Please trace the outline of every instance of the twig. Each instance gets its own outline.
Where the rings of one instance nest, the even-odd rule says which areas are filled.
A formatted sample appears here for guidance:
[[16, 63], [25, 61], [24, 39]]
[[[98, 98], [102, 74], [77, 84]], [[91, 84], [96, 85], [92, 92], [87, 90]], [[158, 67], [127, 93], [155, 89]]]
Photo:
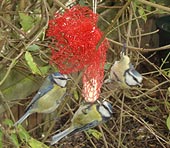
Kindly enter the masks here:
[[148, 5], [159, 9], [163, 9], [162, 10], [170, 12], [170, 8], [168, 7], [157, 4], [144, 0], [136, 0], [146, 5]]
[[164, 60], [163, 59], [162, 63], [159, 68], [162, 69], [163, 66], [170, 56], [170, 51], [166, 56]]
[[15, 26], [8, 21], [8, 20], [1, 16], [0, 15], [0, 20], [4, 22], [6, 24], [13, 30], [17, 33], [20, 33], [18, 34], [25, 36], [23, 37], [27, 38], [24, 32], [23, 32]]
[[[133, 38], [142, 37], [154, 34], [159, 32], [159, 29], [158, 29], [154, 31], [141, 34], [141, 33], [138, 35], [133, 35], [129, 36], [129, 38]], [[126, 33], [125, 36], [127, 36]]]
[[109, 33], [115, 30], [119, 27], [123, 26], [128, 23], [135, 20], [139, 19], [145, 16], [148, 16], [157, 12], [157, 10], [154, 10], [156, 11], [149, 12], [143, 15], [138, 16], [131, 19], [131, 20], [124, 21], [118, 26], [113, 27], [115, 28], [111, 28], [110, 32]]
[[[111, 130], [110, 130], [104, 126], [103, 127], [103, 128], [107, 133], [108, 134], [112, 137], [117, 141], [118, 144], [119, 141], [120, 140], [116, 138], [115, 134], [112, 133]], [[122, 144], [122, 146], [121, 144], [122, 148], [128, 148], [126, 146]], [[114, 146], [114, 148], [115, 148], [115, 147]]]
[[10, 107], [6, 101], [5, 102], [5, 106], [8, 110], [10, 114], [13, 121], [15, 121], [15, 119], [12, 112]]
[[119, 42], [123, 42], [121, 40], [121, 29], [119, 25], [118, 26], [119, 22], [119, 18], [117, 21], [118, 28], [117, 29], [118, 38]]
[[88, 141], [89, 139], [94, 148], [97, 148], [93, 141], [91, 139], [87, 132], [86, 131], [84, 132], [85, 134], [88, 138]]
[[117, 21], [117, 19], [119, 19], [122, 14], [126, 9], [128, 7], [132, 0], [128, 0], [128, 1], [117, 14], [113, 20], [112, 21], [112, 22], [108, 28], [107, 28], [102, 37], [99, 41], [96, 47], [96, 49], [98, 49], [100, 45], [104, 40], [105, 38], [110, 32], [114, 26]]
[[[130, 41], [129, 37], [131, 33], [132, 25], [132, 21], [129, 21], [127, 29], [127, 34], [126, 43], [126, 47], [128, 45]], [[133, 12], [132, 8], [130, 7], [132, 7], [132, 3], [130, 4], [129, 15], [129, 20], [132, 20], [133, 15], [132, 11]], [[129, 50], [126, 50], [126, 55], [128, 51]]]
[[21, 54], [17, 54], [19, 55], [13, 59], [4, 77], [3, 78], [0, 82], [0, 86], [4, 83], [10, 72], [14, 66], [18, 61], [18, 60], [22, 55], [24, 52], [24, 50], [23, 50], [19, 53]]
[[104, 133], [100, 125], [98, 126], [102, 134], [103, 139], [105, 147], [106, 148], [108, 148], [108, 145], [106, 139], [104, 135]]
[[103, 8], [114, 9], [118, 9], [122, 8], [121, 4], [120, 6], [110, 6], [98, 5], [98, 8]]
[[[149, 124], [147, 124], [142, 118], [138, 117], [140, 118], [135, 117], [138, 116], [137, 113], [132, 110], [128, 105], [124, 104], [125, 108], [126, 107], [129, 111], [123, 110], [125, 111], [123, 112], [127, 113], [130, 117], [132, 117], [141, 124], [145, 126], [147, 128], [145, 129], [149, 129], [147, 130], [151, 132], [149, 133], [152, 133], [158, 141], [158, 138], [160, 140], [166, 143], [166, 144], [170, 144], [170, 142], [168, 141], [167, 141], [160, 136], [156, 134], [154, 129], [149, 126]], [[135, 115], [133, 115], [129, 112], [130, 110], [133, 114]], [[116, 107], [121, 108], [119, 106]]]
[[54, 0], [54, 2], [58, 4], [58, 6], [62, 7], [64, 10], [68, 9], [63, 3], [58, 0]]
[[[153, 48], [154, 49], [150, 48], [146, 49], [147, 48], [140, 48], [131, 46], [127, 46], [128, 49], [134, 50], [142, 52], [148, 52], [159, 51], [163, 50], [168, 49], [170, 48], [170, 43], [169, 45], [161, 46], [163, 47]], [[123, 44], [114, 40], [107, 38], [107, 40], [122, 47], [123, 47]]]
[[[138, 47], [141, 47], [141, 40], [142, 34], [141, 33], [141, 29], [138, 19], [135, 20], [137, 25], [138, 30], [137, 28], [138, 32], [138, 35], [136, 36], [137, 44], [138, 42]], [[133, 13], [136, 19], [137, 16], [135, 10], [133, 2], [131, 5]], [[131, 36], [128, 37], [131, 38]], [[138, 37], [138, 40], [137, 38]]]
[[161, 74], [162, 74], [163, 77], [168, 81], [170, 80], [166, 78], [168, 77], [165, 77], [161, 70], [159, 69], [161, 68], [159, 68], [153, 63], [148, 60], [143, 54], [139, 53], [142, 58], [146, 60], [144, 61], [146, 61], [151, 65]]
[[123, 112], [124, 108], [123, 110], [124, 106], [124, 94], [121, 102], [121, 108], [120, 119], [120, 123], [119, 136], [118, 144], [118, 148], [120, 148], [122, 142], [121, 141], [122, 128], [123, 120]]

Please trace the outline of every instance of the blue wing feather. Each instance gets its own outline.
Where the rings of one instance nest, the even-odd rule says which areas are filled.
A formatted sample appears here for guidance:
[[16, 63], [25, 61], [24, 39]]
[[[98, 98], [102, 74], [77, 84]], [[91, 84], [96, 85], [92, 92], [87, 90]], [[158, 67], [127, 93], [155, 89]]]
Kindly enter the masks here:
[[53, 84], [49, 78], [48, 76], [42, 85], [39, 90], [34, 97], [27, 107], [25, 111], [26, 112], [30, 109], [35, 102], [48, 92], [52, 89], [53, 89], [54, 85], [53, 87]]

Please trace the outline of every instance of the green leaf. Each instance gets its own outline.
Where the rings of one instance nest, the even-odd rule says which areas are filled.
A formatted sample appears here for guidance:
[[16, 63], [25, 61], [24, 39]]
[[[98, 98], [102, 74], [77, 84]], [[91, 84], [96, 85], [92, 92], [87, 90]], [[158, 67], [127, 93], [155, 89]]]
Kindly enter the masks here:
[[146, 5], [146, 10], [151, 11], [151, 9], [152, 7], [148, 5]]
[[76, 101], [77, 99], [78, 101], [79, 97], [77, 90], [74, 90], [73, 94]]
[[43, 66], [39, 67], [40, 70], [42, 75], [43, 75], [47, 74], [50, 68], [50, 66], [48, 64], [47, 66]]
[[30, 52], [26, 51], [25, 55], [25, 59], [28, 65], [32, 71], [33, 74], [37, 74], [42, 75], [41, 71], [40, 70], [37, 66], [37, 65], [34, 61], [32, 56]]
[[170, 108], [170, 103], [168, 101], [164, 101], [165, 105], [169, 108]]
[[104, 66], [105, 71], [106, 70], [109, 70], [112, 65], [112, 63], [110, 63], [106, 62]]
[[18, 148], [19, 148], [19, 143], [17, 137], [17, 135], [15, 134], [11, 134], [11, 136], [10, 137], [14, 145]]
[[3, 122], [3, 124], [8, 125], [10, 127], [14, 126], [13, 125], [13, 121], [9, 119], [5, 119]]
[[24, 31], [26, 32], [32, 28], [34, 24], [34, 19], [32, 17], [25, 13], [21, 13], [20, 11], [19, 15], [20, 19], [20, 23]]
[[87, 5], [84, 0], [79, 0], [79, 4], [82, 6], [87, 6]]
[[146, 108], [145, 106], [145, 109], [152, 112], [156, 111], [159, 107], [157, 106], [150, 106], [152, 107], [147, 106]]
[[[168, 87], [167, 92], [168, 97], [170, 97], [170, 87]], [[169, 103], [168, 100], [167, 102]]]
[[170, 129], [170, 115], [169, 115], [166, 121], [166, 124], [169, 131]]
[[[41, 86], [42, 82], [43, 82], [42, 77], [38, 76], [39, 75], [33, 76], [34, 75], [29, 75], [28, 70], [19, 69], [13, 68], [10, 72], [5, 82], [0, 87], [1, 92], [5, 99], [5, 101], [7, 101], [11, 102], [11, 100], [20, 100], [24, 98], [25, 98], [30, 95], [37, 90]], [[3, 69], [0, 74], [0, 80], [3, 78], [6, 73], [6, 71], [7, 70]], [[5, 111], [6, 108], [5, 108], [3, 104], [0, 104], [0, 114]], [[10, 107], [15, 104], [11, 103], [9, 105]]]
[[19, 132], [18, 133], [21, 140], [27, 142], [29, 141], [30, 137], [29, 133], [20, 125], [18, 126], [18, 130]]
[[37, 140], [33, 138], [31, 138], [28, 143], [30, 143], [28, 144], [32, 147], [30, 148], [50, 148], [48, 146]]
[[167, 70], [163, 70], [163, 74], [168, 77], [170, 78], [170, 70], [169, 69]]
[[144, 21], [146, 22], [147, 18], [146, 14], [143, 8], [144, 7], [139, 7], [138, 11], [140, 16], [141, 16]]
[[4, 147], [3, 146], [3, 134], [0, 128], [0, 148]]
[[32, 45], [30, 45], [27, 49], [27, 51], [33, 51], [34, 52], [40, 50], [40, 47], [38, 45], [34, 44]]
[[102, 133], [94, 129], [90, 129], [87, 131], [90, 135], [91, 134], [98, 140], [102, 137]]

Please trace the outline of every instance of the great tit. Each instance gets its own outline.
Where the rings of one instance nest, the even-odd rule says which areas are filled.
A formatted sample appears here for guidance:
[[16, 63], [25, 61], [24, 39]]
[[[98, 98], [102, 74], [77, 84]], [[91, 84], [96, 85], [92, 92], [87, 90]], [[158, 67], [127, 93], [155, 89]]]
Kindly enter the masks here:
[[143, 78], [142, 79], [142, 75], [136, 70], [135, 69], [131, 62], [130, 63], [130, 58], [126, 55], [123, 53], [122, 53], [120, 61], [115, 61], [115, 62], [111, 68], [110, 75], [109, 74], [109, 79], [106, 80], [105, 83], [115, 81], [119, 82], [124, 85], [122, 86], [128, 86], [126, 87], [131, 86], [129, 87], [134, 86], [140, 86]]
[[113, 109], [112, 105], [108, 102], [106, 101], [101, 102], [103, 103], [98, 103], [82, 105], [79, 108], [75, 113], [71, 121], [71, 126], [65, 130], [57, 134], [52, 137], [51, 145], [53, 145], [66, 136], [78, 132], [86, 130], [90, 128], [92, 128], [100, 124], [101, 123], [108, 121], [111, 117], [113, 113]]
[[47, 77], [42, 85], [39, 90], [34, 97], [27, 107], [25, 111], [25, 114], [13, 125], [15, 126], [22, 123], [29, 115], [36, 112], [39, 113], [50, 113], [54, 111], [59, 105], [64, 98], [66, 94], [66, 87], [65, 87], [67, 83], [68, 78], [67, 75], [62, 74], [58, 72], [51, 74]]

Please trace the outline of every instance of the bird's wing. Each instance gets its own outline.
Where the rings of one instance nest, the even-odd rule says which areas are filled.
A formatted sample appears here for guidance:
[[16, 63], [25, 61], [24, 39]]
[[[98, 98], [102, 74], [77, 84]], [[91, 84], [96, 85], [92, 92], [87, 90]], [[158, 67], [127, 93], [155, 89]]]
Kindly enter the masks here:
[[51, 140], [50, 144], [53, 145], [66, 136], [72, 133], [73, 131], [74, 133], [75, 128], [71, 126], [72, 127], [70, 127], [67, 129], [57, 134], [52, 137], [52, 142]]
[[80, 127], [75, 129], [71, 134], [75, 134], [73, 133], [84, 131], [97, 126], [97, 124], [98, 126], [100, 122], [96, 120], [95, 120], [90, 123], [86, 125], [84, 125]]
[[31, 108], [34, 103], [44, 95], [50, 91], [53, 87], [53, 85], [50, 81], [46, 80], [40, 88], [39, 90], [34, 97], [27, 107], [25, 111], [26, 112]]

